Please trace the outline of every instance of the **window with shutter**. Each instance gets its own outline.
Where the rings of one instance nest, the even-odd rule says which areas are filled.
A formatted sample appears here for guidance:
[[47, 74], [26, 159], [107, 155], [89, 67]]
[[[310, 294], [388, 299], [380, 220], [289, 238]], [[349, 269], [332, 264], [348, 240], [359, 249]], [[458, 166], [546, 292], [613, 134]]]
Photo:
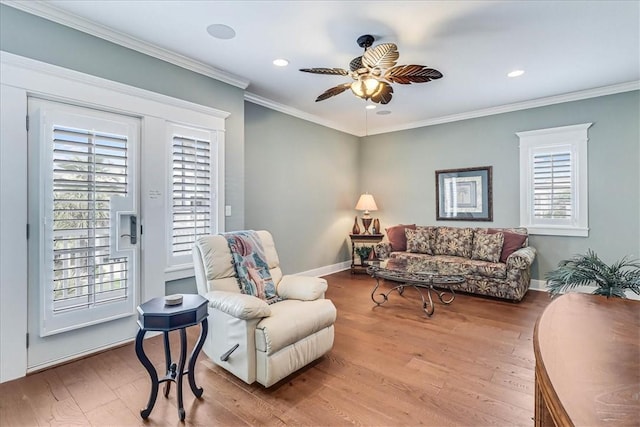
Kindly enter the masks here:
[[520, 139], [520, 147], [521, 225], [529, 229], [530, 234], [581, 236], [588, 236], [587, 171], [587, 130], [591, 124], [584, 124], [516, 133]]
[[573, 210], [572, 207], [573, 202], [572, 191], [572, 164], [570, 152], [560, 152], [558, 153], [534, 154], [533, 161], [533, 217], [538, 218], [563, 219], [571, 219]]
[[169, 234], [169, 267], [190, 264], [192, 247], [197, 237], [212, 234], [218, 233], [217, 221], [218, 215], [218, 209], [216, 201], [217, 151], [216, 135], [214, 131], [203, 130], [170, 124], [169, 129], [171, 148], [171, 201], [171, 220]]

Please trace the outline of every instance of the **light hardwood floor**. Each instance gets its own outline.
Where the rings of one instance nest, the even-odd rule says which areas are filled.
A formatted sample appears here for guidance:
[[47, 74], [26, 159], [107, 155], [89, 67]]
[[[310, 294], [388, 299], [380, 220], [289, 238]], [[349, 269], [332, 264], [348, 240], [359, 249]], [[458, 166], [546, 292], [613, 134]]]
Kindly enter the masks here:
[[[328, 296], [338, 308], [334, 349], [319, 360], [268, 389], [257, 384], [248, 385], [212, 364], [202, 353], [196, 366], [196, 382], [205, 389], [202, 399], [195, 399], [185, 378], [184, 386], [186, 425], [284, 425], [335, 426], [339, 425], [398, 426], [430, 425], [435, 426], [533, 425], [534, 365], [532, 338], [535, 321], [550, 301], [546, 293], [532, 291], [519, 303], [459, 294], [451, 306], [437, 304], [433, 318], [425, 318], [415, 290], [408, 288], [402, 297], [394, 293], [384, 306], [376, 307], [369, 296], [375, 282], [369, 277], [342, 272], [325, 277], [329, 280]], [[0, 425], [4, 427], [58, 425], [133, 426], [179, 426], [174, 386], [168, 398], [164, 398], [160, 390], [156, 404], [148, 420], [144, 423], [138, 413], [146, 403], [150, 387], [148, 375], [135, 356], [133, 344], [128, 345], [0, 385]], [[162, 340], [159, 336], [144, 341], [147, 353], [159, 369], [163, 365]], [[194, 327], [188, 331], [190, 349], [197, 336], [198, 329]], [[172, 344], [177, 343], [179, 337], [172, 332]]]

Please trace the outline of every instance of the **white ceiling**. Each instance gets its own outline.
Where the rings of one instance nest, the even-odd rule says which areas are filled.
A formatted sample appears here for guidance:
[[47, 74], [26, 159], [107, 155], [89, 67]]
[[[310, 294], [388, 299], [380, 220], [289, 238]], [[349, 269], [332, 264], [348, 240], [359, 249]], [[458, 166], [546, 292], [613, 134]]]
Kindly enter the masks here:
[[[40, 14], [173, 61], [211, 75], [223, 72], [222, 79], [242, 87], [248, 83], [246, 99], [357, 135], [378, 133], [528, 106], [559, 100], [602, 93], [611, 93], [637, 87], [640, 79], [640, 1], [247, 1], [128, 1], [52, 0], [47, 2], [5, 2], [11, 5]], [[394, 86], [394, 96], [390, 103], [368, 112], [364, 109], [366, 102], [347, 92], [318, 103], [314, 102], [316, 97], [330, 87], [349, 81], [349, 77], [317, 75], [299, 72], [298, 68], [319, 67], [348, 68], [349, 60], [363, 53], [355, 40], [362, 34], [372, 34], [377, 42], [397, 43], [400, 54], [398, 64], [422, 64], [444, 73], [444, 78], [427, 83]], [[230, 40], [213, 39], [205, 29], [211, 24], [225, 24], [235, 29], [236, 37]], [[291, 62], [285, 69], [271, 65], [274, 58], [286, 58]], [[508, 78], [505, 74], [515, 69], [527, 71], [521, 78]], [[375, 114], [382, 110], [391, 111], [388, 115]], [[616, 86], [597, 91], [591, 89]]]

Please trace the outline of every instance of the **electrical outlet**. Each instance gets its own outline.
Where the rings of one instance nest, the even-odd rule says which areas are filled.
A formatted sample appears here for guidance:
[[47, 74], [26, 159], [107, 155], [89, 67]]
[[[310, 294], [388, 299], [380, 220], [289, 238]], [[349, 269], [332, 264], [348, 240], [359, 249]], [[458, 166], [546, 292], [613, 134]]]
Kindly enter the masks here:
[[229, 205], [225, 205], [225, 215], [226, 217], [230, 217], [231, 215], [231, 206]]

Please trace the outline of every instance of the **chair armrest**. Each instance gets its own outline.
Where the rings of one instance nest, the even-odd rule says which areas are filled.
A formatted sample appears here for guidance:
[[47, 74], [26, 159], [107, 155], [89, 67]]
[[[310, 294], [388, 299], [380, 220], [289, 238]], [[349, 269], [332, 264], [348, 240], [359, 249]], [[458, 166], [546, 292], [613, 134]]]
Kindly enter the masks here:
[[387, 259], [392, 251], [392, 247], [390, 243], [391, 242], [379, 242], [381, 243], [376, 244], [374, 248], [374, 250], [375, 254], [378, 259]]
[[277, 287], [277, 294], [284, 299], [290, 299], [308, 301], [324, 298], [324, 294], [328, 286], [325, 279], [307, 276], [285, 275], [282, 278]]
[[268, 317], [271, 315], [271, 310], [268, 304], [264, 301], [254, 296], [238, 293], [223, 291], [211, 291], [205, 295], [209, 302], [209, 306], [236, 318], [245, 320]]
[[531, 246], [521, 248], [511, 254], [506, 260], [507, 268], [524, 269], [530, 268], [536, 256], [536, 249]]

